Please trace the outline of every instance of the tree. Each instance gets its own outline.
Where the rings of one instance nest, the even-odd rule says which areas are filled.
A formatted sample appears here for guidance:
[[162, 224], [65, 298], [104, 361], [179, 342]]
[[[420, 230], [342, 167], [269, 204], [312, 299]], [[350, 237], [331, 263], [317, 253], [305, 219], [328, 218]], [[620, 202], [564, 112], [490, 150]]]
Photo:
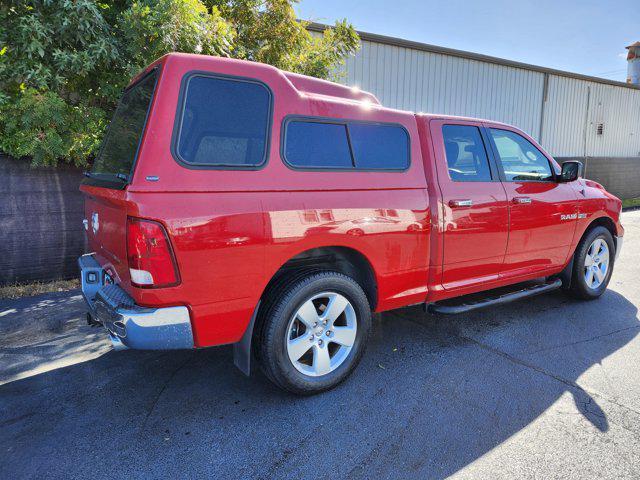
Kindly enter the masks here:
[[348, 55], [353, 54], [359, 46], [359, 39], [353, 27], [343, 20], [320, 35], [312, 35], [306, 29], [306, 23], [297, 20], [293, 6], [297, 0], [13, 0], [0, 4], [0, 149], [9, 155], [30, 157], [33, 165], [54, 165], [61, 160], [83, 166], [95, 155], [105, 128], [123, 88], [135, 74], [158, 57], [173, 51], [225, 56], [268, 63], [282, 69], [323, 78], [330, 78]]
[[233, 47], [233, 56], [237, 58], [267, 63], [288, 71], [324, 78], [329, 78], [345, 57], [355, 52], [359, 46], [359, 38], [353, 27], [344, 20], [337, 22], [333, 29], [326, 30], [321, 37], [313, 37], [306, 29], [308, 22], [297, 21], [291, 0], [210, 0], [205, 2], [210, 9], [218, 9], [226, 20], [232, 25], [236, 35]]

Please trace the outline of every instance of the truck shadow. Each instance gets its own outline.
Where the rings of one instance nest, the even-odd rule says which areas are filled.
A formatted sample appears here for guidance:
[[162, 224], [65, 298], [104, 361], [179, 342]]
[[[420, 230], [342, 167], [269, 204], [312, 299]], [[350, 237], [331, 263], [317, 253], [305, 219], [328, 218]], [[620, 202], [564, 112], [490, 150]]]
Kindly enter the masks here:
[[[95, 354], [80, 362], [38, 374], [38, 363], [63, 355], [69, 331], [63, 340], [0, 349], [5, 364], [12, 355], [30, 355], [31, 376], [0, 385], [0, 447], [5, 452], [0, 463], [0, 478], [18, 478], [48, 471], [52, 476], [173, 477], [213, 475], [219, 478], [300, 478], [334, 476], [354, 478], [446, 478], [527, 428], [546, 411], [558, 416], [572, 415], [574, 428], [585, 422], [602, 432], [608, 431], [620, 405], [585, 385], [599, 379], [603, 361], [634, 339], [640, 330], [636, 306], [611, 289], [598, 302], [576, 302], [556, 293], [509, 305], [456, 317], [426, 316], [417, 308], [409, 308], [377, 316], [369, 348], [358, 370], [348, 381], [329, 393], [309, 398], [293, 397], [275, 388], [257, 371], [248, 379], [233, 368], [231, 347], [188, 352], [100, 352], [90, 327], [78, 326], [76, 334]], [[615, 384], [615, 368], [602, 374]], [[13, 360], [12, 368], [20, 370], [20, 362]]]

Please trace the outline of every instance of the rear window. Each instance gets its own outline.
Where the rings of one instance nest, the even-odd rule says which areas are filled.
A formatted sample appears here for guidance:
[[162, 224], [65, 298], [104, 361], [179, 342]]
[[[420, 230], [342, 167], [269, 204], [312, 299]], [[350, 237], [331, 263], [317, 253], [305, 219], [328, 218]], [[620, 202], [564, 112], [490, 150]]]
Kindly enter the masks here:
[[409, 167], [409, 138], [405, 129], [399, 125], [373, 124], [374, 123], [328, 121], [320, 119], [288, 120], [285, 125], [284, 156], [286, 162], [295, 168], [314, 169], [377, 170], [403, 170]]
[[194, 75], [187, 80], [177, 138], [174, 148], [179, 160], [189, 165], [205, 167], [221, 167], [236, 168], [257, 167], [265, 162], [266, 156], [271, 105], [271, 94], [267, 87], [259, 82], [241, 79]]
[[133, 86], [125, 91], [117, 107], [98, 155], [89, 174], [91, 178], [111, 182], [124, 186], [128, 182], [137, 154], [142, 134], [144, 130], [149, 109], [155, 88], [158, 70], [154, 70]]

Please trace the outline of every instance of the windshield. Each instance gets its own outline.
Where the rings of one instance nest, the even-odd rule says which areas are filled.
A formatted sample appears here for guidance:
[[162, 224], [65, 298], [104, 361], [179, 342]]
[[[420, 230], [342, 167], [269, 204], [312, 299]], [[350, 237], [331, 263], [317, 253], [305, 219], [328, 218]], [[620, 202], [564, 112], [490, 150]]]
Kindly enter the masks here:
[[157, 74], [156, 69], [125, 92], [115, 112], [100, 150], [89, 175], [94, 179], [119, 180], [123, 185], [128, 182], [137, 153], [140, 141], [145, 125], [149, 108], [155, 87]]

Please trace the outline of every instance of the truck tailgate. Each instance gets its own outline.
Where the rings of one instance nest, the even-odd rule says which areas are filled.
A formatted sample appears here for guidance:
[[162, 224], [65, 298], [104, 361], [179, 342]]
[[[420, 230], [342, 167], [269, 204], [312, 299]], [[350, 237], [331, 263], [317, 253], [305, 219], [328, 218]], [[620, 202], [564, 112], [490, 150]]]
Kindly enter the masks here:
[[127, 259], [126, 244], [127, 210], [126, 191], [83, 185], [81, 189], [85, 197], [85, 218], [88, 224], [86, 229], [89, 251], [96, 253], [97, 260], [111, 277], [127, 291], [130, 287], [130, 279]]

